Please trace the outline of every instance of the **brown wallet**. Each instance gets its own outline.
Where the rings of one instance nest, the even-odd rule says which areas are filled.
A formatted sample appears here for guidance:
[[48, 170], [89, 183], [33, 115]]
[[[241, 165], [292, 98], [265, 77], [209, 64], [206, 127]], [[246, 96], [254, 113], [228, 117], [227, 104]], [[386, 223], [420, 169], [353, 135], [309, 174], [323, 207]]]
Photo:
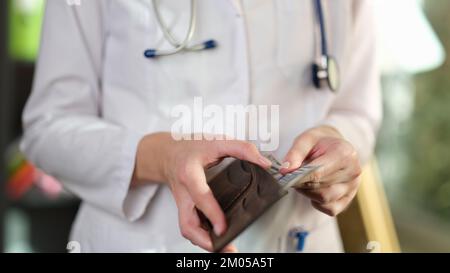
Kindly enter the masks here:
[[220, 236], [216, 236], [212, 230], [210, 222], [200, 213], [203, 228], [209, 231], [213, 245], [213, 249], [216, 253], [221, 250], [235, 238], [277, 201], [287, 194], [287, 191], [283, 189], [271, 174], [262, 168], [250, 162], [240, 160], [236, 160], [219, 173], [208, 182], [211, 189], [214, 195], [224, 212], [228, 226], [226, 232]]

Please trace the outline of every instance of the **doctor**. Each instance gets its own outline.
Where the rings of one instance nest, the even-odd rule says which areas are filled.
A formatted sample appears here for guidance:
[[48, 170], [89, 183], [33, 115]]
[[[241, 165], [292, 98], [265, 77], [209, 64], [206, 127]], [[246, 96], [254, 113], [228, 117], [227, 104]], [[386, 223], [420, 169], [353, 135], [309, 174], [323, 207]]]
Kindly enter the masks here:
[[304, 252], [343, 251], [334, 216], [343, 211], [355, 196], [359, 182], [360, 166], [370, 157], [381, 117], [372, 10], [370, 0], [201, 0], [193, 1], [107, 0], [81, 1], [78, 6], [69, 1], [48, 0], [40, 53], [33, 90], [23, 116], [25, 132], [22, 147], [29, 159], [42, 169], [62, 180], [66, 188], [81, 198], [83, 202], [73, 227], [71, 239], [79, 242], [83, 252], [148, 251], [196, 251], [212, 249], [208, 233], [200, 228], [195, 206], [212, 222], [215, 233], [220, 234], [226, 229], [225, 219], [206, 182], [204, 170], [228, 156], [248, 160], [266, 168], [270, 165], [254, 145], [244, 140], [177, 141], [172, 138], [170, 113], [174, 106], [189, 103], [195, 97], [202, 97], [207, 104], [228, 105], [280, 105], [280, 144], [274, 155], [284, 160], [284, 173], [292, 171], [308, 160], [322, 166], [310, 179], [319, 186], [299, 192], [292, 192], [274, 206], [224, 251], [262, 252], [295, 251], [289, 247], [291, 230], [308, 231]]

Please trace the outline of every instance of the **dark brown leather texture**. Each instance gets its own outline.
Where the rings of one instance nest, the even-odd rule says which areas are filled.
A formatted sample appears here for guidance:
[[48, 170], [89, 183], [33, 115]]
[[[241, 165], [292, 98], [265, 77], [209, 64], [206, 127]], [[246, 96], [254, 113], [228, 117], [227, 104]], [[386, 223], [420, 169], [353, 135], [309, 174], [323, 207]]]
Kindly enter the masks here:
[[202, 214], [201, 216], [203, 227], [209, 231], [213, 244], [213, 249], [216, 253], [221, 250], [241, 233], [270, 207], [287, 193], [267, 171], [256, 165], [246, 161], [236, 160], [208, 182], [213, 193], [225, 214], [228, 227], [225, 233], [219, 237], [215, 235], [208, 220]]

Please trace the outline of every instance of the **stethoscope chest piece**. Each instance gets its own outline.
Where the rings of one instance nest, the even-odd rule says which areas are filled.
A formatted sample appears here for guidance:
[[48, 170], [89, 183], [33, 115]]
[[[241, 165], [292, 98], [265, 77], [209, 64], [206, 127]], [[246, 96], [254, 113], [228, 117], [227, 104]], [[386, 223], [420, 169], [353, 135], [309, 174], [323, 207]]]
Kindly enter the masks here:
[[316, 88], [321, 89], [328, 87], [331, 91], [336, 92], [339, 88], [340, 84], [340, 80], [339, 69], [336, 59], [330, 56], [322, 56], [320, 62], [315, 63], [312, 68], [313, 76], [313, 82]]

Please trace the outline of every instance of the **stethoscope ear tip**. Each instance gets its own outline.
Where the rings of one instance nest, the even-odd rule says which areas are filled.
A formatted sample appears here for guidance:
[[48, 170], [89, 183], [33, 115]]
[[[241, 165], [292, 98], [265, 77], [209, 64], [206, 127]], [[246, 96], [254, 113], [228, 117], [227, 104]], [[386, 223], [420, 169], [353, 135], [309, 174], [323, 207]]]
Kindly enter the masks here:
[[147, 49], [149, 50], [145, 50], [144, 55], [147, 58], [155, 58], [157, 55], [157, 51], [154, 49]]
[[213, 49], [217, 47], [217, 42], [214, 40], [208, 40], [203, 43], [204, 47], [204, 49]]

